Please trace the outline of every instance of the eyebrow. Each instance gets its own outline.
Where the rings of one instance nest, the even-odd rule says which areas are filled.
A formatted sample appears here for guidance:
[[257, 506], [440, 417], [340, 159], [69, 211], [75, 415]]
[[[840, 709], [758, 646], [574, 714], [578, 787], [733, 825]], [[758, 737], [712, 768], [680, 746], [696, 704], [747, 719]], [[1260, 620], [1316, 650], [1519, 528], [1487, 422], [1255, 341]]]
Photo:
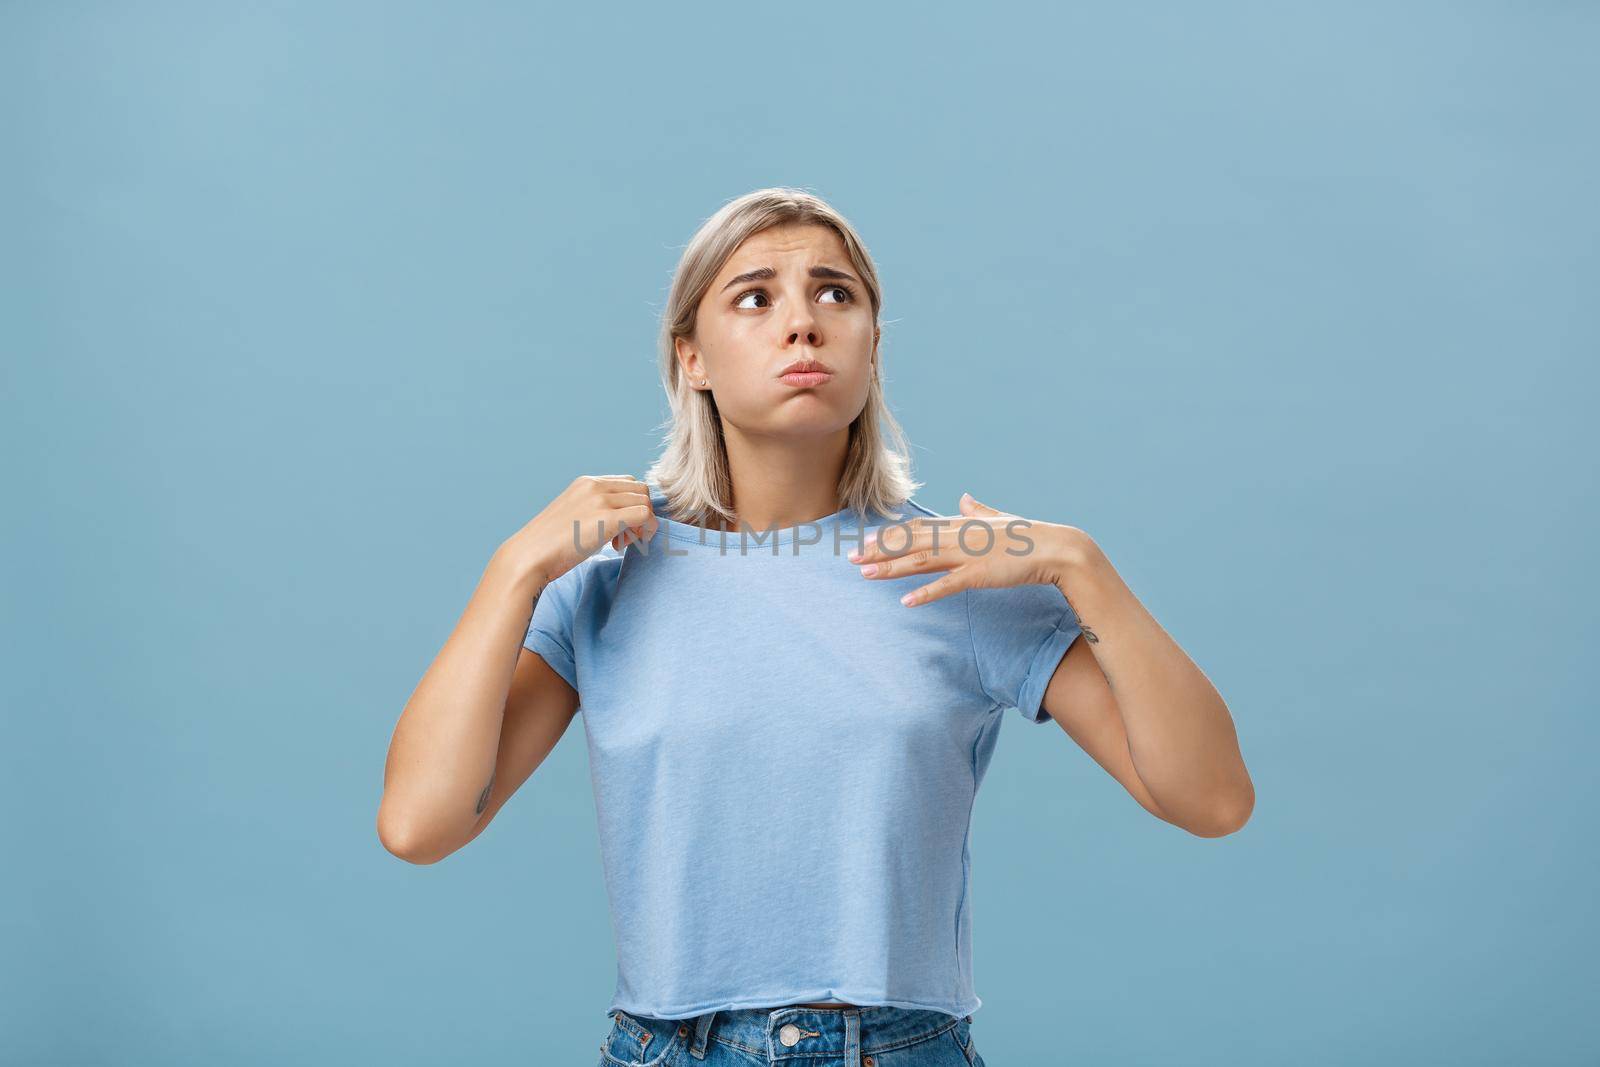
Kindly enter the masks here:
[[[763, 267], [734, 276], [723, 288], [723, 291], [745, 282], [757, 280], [768, 280], [776, 277], [776, 270], [771, 267]], [[853, 276], [846, 272], [827, 266], [813, 266], [808, 270], [809, 277], [838, 280], [855, 281], [860, 284]]]

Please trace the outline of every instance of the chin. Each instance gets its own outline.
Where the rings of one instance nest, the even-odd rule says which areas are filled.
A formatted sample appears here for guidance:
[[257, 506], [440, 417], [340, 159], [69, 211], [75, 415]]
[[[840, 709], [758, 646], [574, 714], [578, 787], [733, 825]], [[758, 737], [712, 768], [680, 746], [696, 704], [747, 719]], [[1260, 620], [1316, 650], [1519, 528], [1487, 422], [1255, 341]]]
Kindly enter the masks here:
[[784, 410], [774, 413], [766, 422], [765, 432], [775, 436], [802, 437], [821, 437], [831, 435], [848, 428], [859, 412], [849, 413], [835, 409], [832, 405], [819, 402], [820, 398], [793, 397], [784, 406]]

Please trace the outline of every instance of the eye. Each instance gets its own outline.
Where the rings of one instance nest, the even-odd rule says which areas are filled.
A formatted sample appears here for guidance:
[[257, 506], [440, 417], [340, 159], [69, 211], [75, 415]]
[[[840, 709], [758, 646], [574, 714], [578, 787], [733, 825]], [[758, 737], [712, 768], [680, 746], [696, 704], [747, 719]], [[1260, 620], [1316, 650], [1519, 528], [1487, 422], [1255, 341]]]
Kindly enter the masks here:
[[[835, 283], [825, 287], [821, 293], [840, 292], [844, 293], [844, 299], [824, 301], [839, 304], [852, 302], [857, 298], [853, 288], [842, 283]], [[764, 301], [769, 300], [764, 289], [756, 288], [742, 292], [735, 300], [734, 307], [738, 308], [755, 309], [750, 305], [745, 304], [746, 299], [752, 297], [759, 297]]]

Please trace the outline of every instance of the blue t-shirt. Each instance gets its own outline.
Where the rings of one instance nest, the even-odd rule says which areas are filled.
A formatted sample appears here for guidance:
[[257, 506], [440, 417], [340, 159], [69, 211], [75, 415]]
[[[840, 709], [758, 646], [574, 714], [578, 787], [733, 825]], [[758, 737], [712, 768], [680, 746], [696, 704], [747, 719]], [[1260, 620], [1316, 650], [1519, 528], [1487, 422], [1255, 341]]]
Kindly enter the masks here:
[[[1049, 720], [1039, 704], [1054, 669], [1081, 630], [1062, 592], [1046, 583], [967, 591], [909, 608], [898, 597], [945, 572], [868, 580], [846, 556], [860, 544], [861, 522], [849, 508], [811, 523], [759, 532], [711, 531], [666, 518], [665, 497], [651, 486], [659, 530], [647, 545], [600, 551], [546, 586], [536, 602], [525, 643], [579, 692], [619, 972], [610, 1009], [675, 1019], [712, 1011], [830, 1000], [970, 1014], [980, 1006], [971, 977], [970, 815], [1007, 707], [1035, 723]], [[866, 528], [935, 514], [911, 499], [899, 519], [873, 515]], [[939, 534], [943, 545], [962, 519], [957, 514]]]

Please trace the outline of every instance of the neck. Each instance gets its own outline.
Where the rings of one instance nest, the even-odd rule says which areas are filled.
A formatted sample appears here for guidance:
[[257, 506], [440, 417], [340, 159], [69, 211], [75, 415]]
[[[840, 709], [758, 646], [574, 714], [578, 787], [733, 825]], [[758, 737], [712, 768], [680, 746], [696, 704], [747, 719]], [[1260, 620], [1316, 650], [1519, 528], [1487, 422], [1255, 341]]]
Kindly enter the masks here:
[[790, 528], [825, 517], [843, 509], [838, 492], [849, 444], [849, 426], [822, 436], [780, 438], [748, 435], [725, 423], [724, 430], [734, 494], [734, 510], [740, 522], [757, 531]]

